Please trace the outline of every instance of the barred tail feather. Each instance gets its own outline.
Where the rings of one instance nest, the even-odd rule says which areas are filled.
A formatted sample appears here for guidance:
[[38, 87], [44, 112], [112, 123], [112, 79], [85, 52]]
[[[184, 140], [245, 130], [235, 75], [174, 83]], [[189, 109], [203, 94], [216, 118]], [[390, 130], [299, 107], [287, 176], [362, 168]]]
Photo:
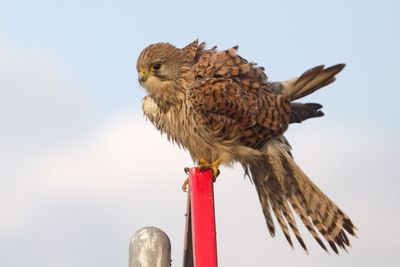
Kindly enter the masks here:
[[304, 173], [294, 161], [290, 153], [290, 146], [282, 136], [282, 139], [276, 139], [272, 140], [264, 147], [265, 159], [252, 162], [246, 165], [250, 172], [258, 193], [259, 198], [269, 231], [274, 237], [275, 229], [272, 218], [271, 211], [273, 212], [289, 244], [293, 247], [290, 235], [289, 228], [291, 230], [303, 248], [307, 251], [306, 246], [297, 227], [292, 210], [298, 215], [307, 229], [322, 248], [327, 251], [327, 248], [321, 239], [320, 235], [326, 240], [331, 248], [335, 253], [339, 253], [339, 248], [345, 250], [350, 247], [350, 243], [347, 234], [355, 236], [356, 228], [348, 216], [321, 191]]

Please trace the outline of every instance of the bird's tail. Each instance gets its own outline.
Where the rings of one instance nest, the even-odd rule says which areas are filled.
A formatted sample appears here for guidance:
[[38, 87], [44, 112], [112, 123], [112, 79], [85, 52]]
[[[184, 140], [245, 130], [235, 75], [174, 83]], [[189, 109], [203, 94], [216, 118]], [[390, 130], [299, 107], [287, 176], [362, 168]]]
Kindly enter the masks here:
[[281, 89], [281, 93], [285, 95], [289, 95], [292, 101], [303, 97], [308, 95], [325, 86], [335, 81], [335, 75], [339, 73], [345, 66], [345, 64], [338, 64], [327, 68], [323, 64], [310, 69], [303, 73], [300, 77], [289, 80], [288, 81], [280, 82]]
[[303, 248], [308, 251], [296, 225], [292, 210], [297, 214], [305, 226], [322, 248], [327, 251], [325, 244], [321, 239], [320, 235], [326, 240], [334, 252], [338, 254], [338, 247], [344, 250], [351, 245], [347, 235], [348, 234], [355, 236], [356, 227], [347, 215], [320, 190], [307, 176], [294, 161], [290, 153], [290, 146], [282, 135], [282, 139], [274, 139], [268, 142], [265, 146], [265, 158], [261, 160], [256, 160], [245, 165], [246, 172], [249, 171], [256, 187], [269, 232], [273, 237], [275, 234], [275, 228], [272, 216], [273, 213], [289, 244], [293, 246], [289, 232], [291, 230]]

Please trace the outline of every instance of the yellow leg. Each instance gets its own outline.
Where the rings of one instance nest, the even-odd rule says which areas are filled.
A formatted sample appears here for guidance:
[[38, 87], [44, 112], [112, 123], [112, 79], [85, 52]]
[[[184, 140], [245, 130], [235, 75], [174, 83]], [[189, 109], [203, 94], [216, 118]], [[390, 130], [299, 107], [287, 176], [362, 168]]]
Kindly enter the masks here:
[[220, 173], [219, 169], [219, 165], [223, 162], [219, 159], [218, 159], [212, 163], [208, 163], [206, 160], [202, 159], [199, 160], [199, 165], [198, 167], [202, 170], [210, 169], [212, 171], [214, 179], [214, 183], [216, 179], [216, 178]]
[[[216, 177], [220, 174], [220, 172], [218, 168], [219, 166], [222, 162], [220, 159], [217, 160], [212, 163], [209, 163], [205, 160], [200, 158], [198, 167], [202, 170], [205, 170], [210, 169], [212, 172], [214, 180], [214, 182], [216, 181]], [[182, 185], [182, 190], [185, 192], [189, 191], [188, 190], [189, 180], [189, 176], [184, 182]], [[185, 168], [184, 170], [188, 175], [189, 169], [189, 168]]]

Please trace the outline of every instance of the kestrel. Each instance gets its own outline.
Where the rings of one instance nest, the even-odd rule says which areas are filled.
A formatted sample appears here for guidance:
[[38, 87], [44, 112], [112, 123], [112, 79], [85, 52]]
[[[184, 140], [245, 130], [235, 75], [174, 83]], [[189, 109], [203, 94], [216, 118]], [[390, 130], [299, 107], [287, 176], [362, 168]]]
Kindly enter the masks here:
[[196, 40], [183, 48], [178, 48], [168, 43], [157, 43], [144, 48], [137, 61], [137, 70], [139, 74], [139, 82], [148, 92], [143, 101], [143, 110], [146, 117], [154, 124], [156, 128], [167, 135], [168, 139], [189, 151], [193, 160], [199, 163], [202, 168], [211, 168], [215, 177], [219, 172], [218, 168], [219, 164], [230, 165], [238, 161], [255, 185], [270, 235], [275, 236], [275, 228], [272, 215], [273, 213], [291, 247], [293, 246], [289, 232], [290, 228], [304, 250], [308, 250], [299, 232], [292, 210], [296, 213], [320, 246], [327, 251], [327, 247], [320, 237], [324, 238], [335, 253], [350, 246], [348, 234], [355, 236], [356, 228], [350, 218], [313, 183], [294, 161], [289, 143], [283, 135], [290, 123], [299, 123], [309, 118], [323, 116], [321, 105], [314, 103], [303, 103], [293, 102], [335, 81], [335, 75], [341, 71], [345, 65], [341, 64], [326, 68], [322, 65], [312, 68], [300, 76], [284, 82], [272, 82], [268, 80], [263, 68], [254, 63], [248, 61], [237, 54], [237, 46], [227, 50], [219, 51], [215, 47], [205, 50], [205, 43], [200, 43]]

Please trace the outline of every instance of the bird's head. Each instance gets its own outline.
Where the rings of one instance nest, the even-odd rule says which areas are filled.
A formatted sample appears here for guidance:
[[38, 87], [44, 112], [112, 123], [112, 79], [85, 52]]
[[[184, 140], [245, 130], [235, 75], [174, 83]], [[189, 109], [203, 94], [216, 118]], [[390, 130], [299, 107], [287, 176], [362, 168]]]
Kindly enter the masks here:
[[163, 94], [164, 89], [171, 86], [171, 82], [178, 79], [180, 74], [180, 69], [184, 63], [183, 51], [168, 43], [156, 43], [145, 48], [140, 54], [137, 60], [137, 67], [139, 83], [152, 95]]

